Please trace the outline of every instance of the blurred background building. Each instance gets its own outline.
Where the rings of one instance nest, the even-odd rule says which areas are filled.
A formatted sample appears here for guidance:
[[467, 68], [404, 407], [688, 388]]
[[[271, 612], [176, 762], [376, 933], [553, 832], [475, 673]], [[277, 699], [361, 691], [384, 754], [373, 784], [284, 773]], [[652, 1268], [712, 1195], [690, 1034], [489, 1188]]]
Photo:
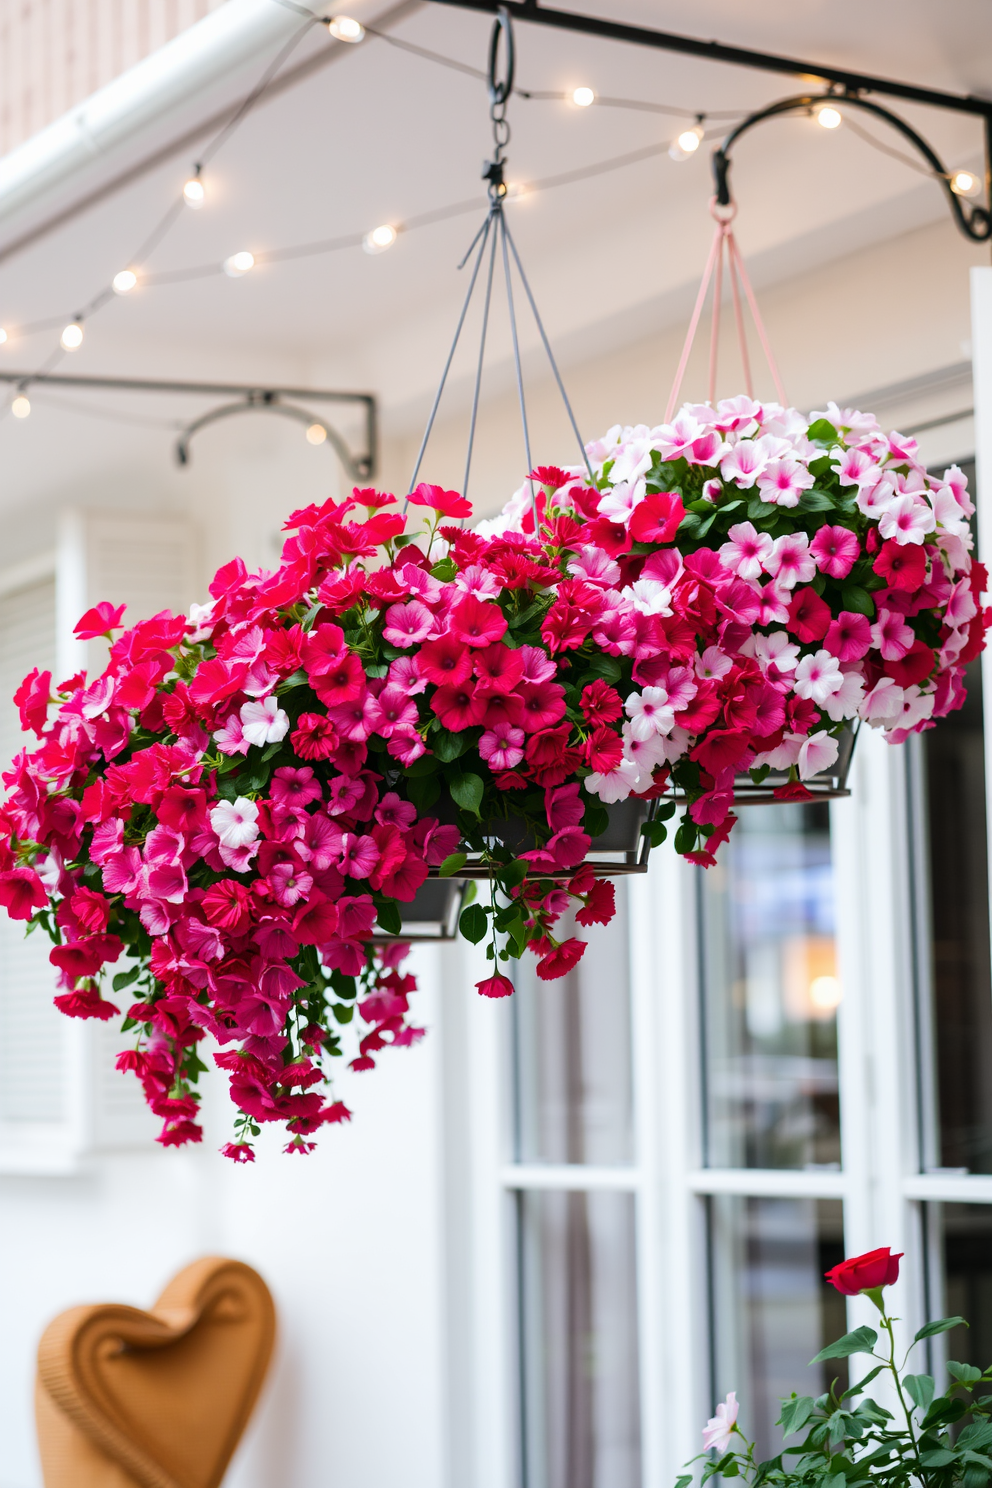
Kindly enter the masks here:
[[[569, 981], [542, 987], [525, 976], [509, 1008], [476, 998], [476, 951], [464, 945], [416, 951], [425, 1042], [342, 1084], [356, 1118], [303, 1161], [264, 1141], [255, 1167], [235, 1170], [216, 1153], [231, 1126], [223, 1084], [207, 1080], [207, 1139], [200, 1150], [160, 1151], [134, 1085], [111, 1069], [120, 1036], [55, 1014], [45, 954], [5, 922], [0, 929], [0, 1485], [37, 1488], [31, 1392], [35, 1343], [49, 1317], [79, 1300], [148, 1302], [175, 1268], [206, 1251], [240, 1256], [263, 1271], [280, 1307], [279, 1353], [265, 1399], [230, 1472], [231, 1488], [663, 1488], [692, 1453], [715, 1400], [734, 1387], [762, 1450], [772, 1446], [779, 1394], [828, 1384], [806, 1361], [844, 1326], [844, 1305], [821, 1276], [842, 1255], [885, 1244], [908, 1253], [897, 1309], [910, 1333], [928, 1315], [967, 1313], [973, 1328], [932, 1345], [985, 1366], [992, 1355], [992, 1020], [982, 684], [977, 663], [966, 708], [901, 750], [861, 738], [849, 801], [752, 808], [708, 875], [659, 850]], [[380, 422], [376, 484], [398, 490], [408, 478], [465, 289], [458, 265], [485, 210], [479, 165], [491, 149], [483, 68], [490, 19], [419, 0], [353, 0], [366, 39], [349, 45], [280, 0], [2, 0], [0, 21], [0, 371], [373, 394]], [[787, 80], [521, 24], [509, 160], [511, 223], [586, 438], [616, 423], [659, 423], [711, 233], [708, 152], [730, 120], [795, 89]], [[331, 440], [311, 443], [304, 423], [250, 412], [203, 427], [180, 468], [173, 452], [182, 429], [235, 395], [13, 382], [0, 402], [0, 701], [36, 663], [71, 673], [83, 658], [71, 625], [95, 599], [127, 600], [131, 619], [201, 598], [212, 570], [237, 552], [250, 566], [275, 565], [287, 512], [351, 487]], [[791, 400], [802, 409], [856, 404], [917, 439], [935, 469], [976, 455], [968, 273], [989, 255], [957, 234], [937, 185], [888, 152], [892, 138], [854, 119], [831, 131], [810, 117], [781, 120], [748, 137], [734, 160], [739, 233]], [[609, 16], [966, 92], [987, 88], [992, 41], [981, 0], [810, 4], [600, 0]], [[525, 475], [507, 325], [492, 324], [470, 493], [480, 515], [497, 510]], [[533, 328], [521, 319], [535, 460], [570, 462], [575, 445]], [[475, 348], [467, 335], [423, 469], [428, 479], [460, 487]], [[908, 104], [902, 111], [954, 167], [982, 170], [976, 121]], [[358, 454], [366, 433], [362, 405], [296, 398]], [[273, 84], [205, 162], [205, 152], [282, 52]], [[668, 143], [700, 113], [707, 142], [678, 162]], [[0, 702], [0, 754], [18, 748], [16, 713]], [[728, 344], [719, 394], [739, 392], [740, 369]], [[384, 252], [362, 251], [376, 226], [397, 229]], [[684, 391], [705, 395], [702, 349]], [[201, 209], [181, 205], [186, 180], [203, 184]], [[96, 300], [128, 268], [137, 282]], [[82, 326], [81, 345], [63, 350], [66, 326]]]

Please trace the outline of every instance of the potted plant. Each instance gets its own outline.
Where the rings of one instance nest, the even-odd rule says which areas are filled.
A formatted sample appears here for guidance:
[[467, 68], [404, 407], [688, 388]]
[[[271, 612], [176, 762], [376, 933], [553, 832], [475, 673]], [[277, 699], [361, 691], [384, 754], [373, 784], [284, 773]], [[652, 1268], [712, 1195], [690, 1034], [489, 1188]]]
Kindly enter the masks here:
[[139, 1076], [169, 1144], [199, 1139], [196, 1086], [205, 1036], [216, 1042], [240, 1116], [229, 1156], [246, 1160], [262, 1122], [286, 1122], [292, 1151], [309, 1150], [315, 1130], [349, 1115], [324, 1082], [351, 1039], [351, 1068], [371, 1069], [377, 1051], [421, 1036], [407, 1018], [414, 978], [401, 972], [403, 915], [430, 879], [475, 876], [484, 893], [460, 912], [461, 933], [486, 945], [492, 973], [476, 985], [488, 997], [512, 993], [504, 964], [530, 949], [543, 979], [566, 975], [586, 947], [554, 930], [568, 909], [581, 927], [613, 917], [612, 872], [641, 869], [682, 802], [675, 849], [706, 866], [736, 821], [731, 808], [743, 774], [781, 799], [806, 799], [861, 720], [897, 742], [963, 702], [963, 666], [985, 644], [984, 569], [970, 557], [969, 498], [958, 470], [934, 481], [919, 465], [912, 442], [882, 433], [873, 419], [833, 409], [813, 418], [744, 398], [684, 409], [669, 427], [616, 430], [589, 448], [592, 473], [539, 468], [498, 522], [462, 527], [472, 508], [459, 494], [422, 483], [401, 512], [396, 497], [368, 489], [292, 513], [279, 570], [250, 574], [236, 558], [213, 577], [208, 604], [121, 630], [122, 610], [102, 603], [81, 619], [76, 635], [111, 639], [109, 663], [97, 679], [30, 673], [16, 695], [22, 721], [41, 741], [14, 761], [0, 818], [0, 904], [50, 935], [63, 989], [55, 1001], [70, 1016], [124, 1019], [135, 1040], [119, 1063]]

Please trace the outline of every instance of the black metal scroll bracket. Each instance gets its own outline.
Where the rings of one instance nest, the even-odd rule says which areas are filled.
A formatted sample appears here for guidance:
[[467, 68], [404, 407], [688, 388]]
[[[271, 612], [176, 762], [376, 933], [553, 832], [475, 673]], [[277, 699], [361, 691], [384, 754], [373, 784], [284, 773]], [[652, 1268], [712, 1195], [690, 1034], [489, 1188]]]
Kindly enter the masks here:
[[[532, 0], [431, 0], [436, 3], [489, 14], [504, 6], [514, 19], [559, 30], [591, 36], [760, 71], [794, 76], [806, 84], [816, 83], [842, 90], [841, 100], [878, 114], [899, 129], [931, 164], [938, 159], [927, 144], [904, 123], [859, 95], [872, 93], [976, 117], [984, 126], [986, 207], [971, 207], [969, 214], [951, 191], [942, 165], [939, 171], [944, 177], [957, 225], [973, 241], [991, 241], [992, 232], [982, 227], [992, 210], [992, 98], [957, 94], [847, 69], [652, 29], [581, 12], [556, 9]], [[744, 123], [744, 127], [766, 115], [760, 113]]]
[[942, 186], [956, 222], [962, 233], [973, 242], [986, 242], [992, 237], [992, 213], [987, 206], [967, 202], [952, 189], [950, 173], [928, 142], [904, 120], [890, 110], [851, 91], [796, 95], [779, 101], [750, 115], [732, 129], [723, 142], [713, 153], [712, 164], [717, 202], [724, 207], [732, 203], [729, 181], [730, 149], [743, 135], [757, 124], [796, 111], [812, 112], [816, 107], [830, 101], [860, 109], [885, 122], [898, 131], [920, 154]]

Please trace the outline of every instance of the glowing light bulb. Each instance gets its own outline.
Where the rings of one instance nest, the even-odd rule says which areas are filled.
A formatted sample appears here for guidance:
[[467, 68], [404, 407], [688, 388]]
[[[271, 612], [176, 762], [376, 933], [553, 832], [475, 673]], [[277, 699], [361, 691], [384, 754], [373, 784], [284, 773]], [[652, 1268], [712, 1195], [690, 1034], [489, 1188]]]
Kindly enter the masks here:
[[11, 407], [11, 411], [14, 417], [22, 420], [27, 418], [30, 414], [31, 410], [31, 405], [27, 396], [23, 394], [19, 394], [12, 400]]
[[587, 86], [579, 86], [574, 89], [571, 95], [571, 100], [577, 107], [584, 108], [591, 106], [595, 101], [596, 95], [593, 89]]
[[327, 25], [330, 33], [336, 40], [351, 43], [358, 43], [365, 37], [365, 28], [356, 20], [349, 16], [334, 16]]
[[64, 350], [69, 351], [77, 349], [82, 343], [84, 336], [83, 326], [78, 320], [68, 324], [64, 329], [60, 338], [60, 344]]
[[0, 326], [0, 345], [5, 344], [8, 339], [8, 333], [6, 329]]
[[527, 182], [507, 182], [505, 188], [505, 194], [507, 199], [518, 199], [527, 195], [529, 188]]
[[205, 197], [205, 188], [202, 181], [197, 177], [192, 177], [186, 181], [183, 187], [183, 195], [186, 205], [194, 209], [198, 209], [202, 207]]
[[398, 234], [396, 228], [387, 224], [383, 224], [372, 229], [364, 236], [362, 245], [365, 252], [373, 255], [386, 251], [396, 242]]
[[950, 189], [957, 195], [969, 197], [979, 194], [981, 187], [981, 182], [978, 176], [969, 171], [961, 169], [952, 172], [949, 179]]
[[312, 445], [318, 446], [325, 442], [327, 438], [327, 432], [325, 427], [317, 421], [308, 426], [305, 432], [307, 441]]
[[842, 990], [840, 982], [837, 977], [829, 975], [822, 975], [814, 978], [809, 987], [809, 995], [812, 1005], [818, 1009], [825, 1011], [830, 1011], [835, 1009], [839, 1006], [842, 999]]
[[125, 269], [115, 274], [112, 283], [115, 294], [122, 295], [129, 293], [137, 284], [137, 276], [135, 272], [129, 269]]
[[239, 251], [226, 259], [223, 264], [224, 273], [233, 278], [240, 277], [249, 272], [255, 265], [254, 255], [248, 251]]
[[691, 128], [681, 131], [672, 143], [668, 153], [672, 159], [681, 162], [689, 159], [698, 149], [705, 132], [700, 124]]
[[843, 117], [839, 110], [829, 105], [823, 106], [816, 110], [815, 117], [820, 126], [829, 131], [837, 128], [843, 123]]

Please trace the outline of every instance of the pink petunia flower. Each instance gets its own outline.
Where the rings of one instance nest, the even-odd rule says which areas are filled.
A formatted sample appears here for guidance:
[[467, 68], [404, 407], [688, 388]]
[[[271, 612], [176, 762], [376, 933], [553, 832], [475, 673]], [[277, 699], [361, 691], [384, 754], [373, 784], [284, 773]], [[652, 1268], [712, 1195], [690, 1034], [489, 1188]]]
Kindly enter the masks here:
[[855, 661], [866, 655], [872, 644], [871, 626], [865, 616], [853, 612], [843, 611], [830, 625], [824, 638], [824, 648], [842, 662], [850, 662]]
[[807, 467], [799, 461], [787, 458], [770, 462], [758, 477], [758, 490], [763, 501], [786, 508], [797, 506], [804, 492], [814, 484], [814, 477]]
[[386, 609], [384, 619], [383, 638], [391, 644], [406, 650], [427, 639], [434, 627], [434, 615], [420, 600], [412, 600], [407, 603], [393, 604]]
[[857, 536], [848, 529], [841, 526], [825, 526], [817, 531], [810, 545], [810, 549], [820, 570], [832, 578], [843, 579], [849, 574], [860, 553], [860, 546]]
[[752, 580], [759, 577], [773, 548], [773, 541], [769, 534], [758, 532], [750, 521], [746, 521], [730, 527], [727, 541], [719, 550], [719, 557], [723, 567], [745, 580]]
[[281, 767], [276, 769], [270, 787], [270, 793], [273, 801], [283, 804], [295, 806], [304, 806], [321, 797], [321, 786], [312, 768]]
[[799, 750], [797, 766], [800, 779], [806, 780], [835, 764], [839, 751], [838, 740], [825, 731], [820, 731], [805, 738]]
[[717, 1405], [715, 1415], [707, 1423], [703, 1431], [703, 1443], [704, 1451], [716, 1451], [719, 1456], [723, 1456], [728, 1450], [740, 1409], [735, 1394], [732, 1390], [723, 1402]]
[[908, 494], [896, 497], [879, 516], [879, 532], [884, 539], [893, 539], [899, 543], [922, 544], [927, 533], [934, 531], [936, 520], [933, 510], [925, 499]]
[[521, 762], [524, 756], [524, 744], [526, 736], [523, 729], [513, 727], [506, 723], [501, 723], [484, 732], [480, 738], [478, 746], [480, 756], [487, 762], [491, 770], [498, 771], [513, 769]]
[[816, 561], [809, 549], [809, 540], [805, 533], [787, 533], [775, 540], [765, 564], [766, 569], [773, 577], [778, 588], [791, 589], [798, 583], [805, 583], [814, 577], [816, 570]]
[[877, 622], [871, 626], [871, 636], [873, 645], [879, 650], [883, 658], [888, 661], [900, 659], [907, 654], [916, 639], [915, 634], [902, 615], [897, 612], [881, 608], [878, 613]]

